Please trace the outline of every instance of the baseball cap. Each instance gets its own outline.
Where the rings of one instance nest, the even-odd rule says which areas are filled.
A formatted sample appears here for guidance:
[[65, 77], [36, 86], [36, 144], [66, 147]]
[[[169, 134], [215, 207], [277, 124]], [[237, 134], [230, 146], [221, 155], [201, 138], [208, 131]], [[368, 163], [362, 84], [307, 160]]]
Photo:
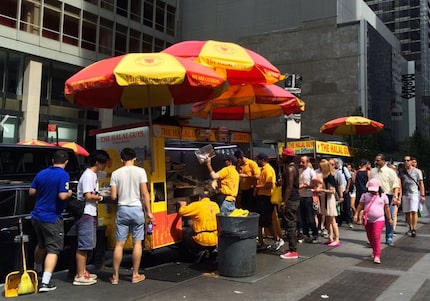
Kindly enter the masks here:
[[291, 156], [289, 157], [295, 156], [294, 150], [291, 148], [284, 148], [283, 153], [282, 151], [282, 156], [285, 157]]
[[263, 160], [268, 161], [268, 155], [264, 153], [259, 153], [256, 157], [257, 160]]
[[372, 179], [368, 181], [367, 186], [368, 191], [378, 192], [379, 191], [379, 187], [380, 183], [379, 183], [378, 179]]

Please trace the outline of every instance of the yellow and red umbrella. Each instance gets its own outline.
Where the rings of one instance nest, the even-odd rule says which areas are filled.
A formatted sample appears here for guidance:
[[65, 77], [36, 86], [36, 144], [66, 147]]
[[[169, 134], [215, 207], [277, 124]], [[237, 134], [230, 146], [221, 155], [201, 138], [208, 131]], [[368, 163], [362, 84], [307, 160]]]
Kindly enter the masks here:
[[209, 117], [213, 120], [242, 120], [246, 119], [251, 120], [265, 118], [275, 117], [297, 113], [301, 113], [305, 111], [305, 103], [299, 98], [295, 97], [295, 98], [287, 100], [281, 103], [275, 104], [269, 104], [253, 103], [245, 105], [235, 106], [214, 107], [210, 102], [199, 102], [194, 104], [191, 108], [191, 115], [203, 118], [207, 118]]
[[89, 154], [87, 150], [85, 148], [78, 144], [74, 142], [58, 142], [58, 146], [60, 146], [66, 148], [72, 149], [76, 155], [89, 156]]
[[349, 116], [335, 119], [327, 122], [321, 126], [320, 131], [321, 133], [333, 135], [345, 135], [343, 136], [352, 135], [364, 135], [376, 133], [384, 129], [384, 124], [364, 117], [358, 116]]
[[33, 140], [27, 140], [18, 142], [17, 144], [24, 145], [41, 146], [55, 146], [55, 145], [44, 141], [32, 139]]
[[230, 84], [241, 84], [245, 83], [252, 84], [273, 84], [285, 78], [277, 68], [261, 55], [253, 51], [234, 43], [210, 40], [207, 41], [185, 41], [177, 43], [163, 50], [164, 53], [169, 53], [181, 57], [189, 58], [204, 65], [212, 68], [228, 80]]
[[121, 103], [123, 107], [131, 109], [162, 106], [174, 104], [182, 104], [211, 99], [221, 94], [226, 87], [225, 79], [211, 69], [195, 62], [182, 58], [178, 58], [166, 53], [131, 53], [98, 61], [76, 73], [65, 82], [65, 96], [67, 100], [80, 106], [102, 108], [113, 108]]

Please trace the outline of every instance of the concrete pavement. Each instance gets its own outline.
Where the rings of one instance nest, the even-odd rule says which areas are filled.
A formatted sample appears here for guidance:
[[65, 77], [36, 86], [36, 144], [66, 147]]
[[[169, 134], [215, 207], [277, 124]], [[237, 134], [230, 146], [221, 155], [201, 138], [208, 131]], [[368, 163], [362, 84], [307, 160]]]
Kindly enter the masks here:
[[[219, 276], [213, 269], [204, 270], [204, 264], [198, 271], [188, 268], [189, 264], [178, 263], [173, 251], [164, 255], [169, 263], [159, 269], [158, 279], [169, 279], [172, 265], [177, 264], [175, 273], [190, 273], [187, 281], [172, 281], [148, 279], [139, 284], [131, 284], [128, 277], [132, 271], [123, 269], [119, 286], [112, 286], [108, 280], [111, 273], [110, 267], [97, 271], [100, 279], [96, 285], [85, 287], [74, 287], [66, 272], [55, 274], [54, 279], [59, 288], [53, 292], [18, 297], [24, 300], [138, 300], [236, 300], [340, 300], [392, 300], [405, 301], [430, 300], [430, 217], [420, 218], [416, 239], [404, 235], [407, 230], [403, 215], [400, 215], [393, 247], [383, 245], [381, 265], [375, 264], [367, 258], [371, 251], [366, 245], [366, 238], [362, 226], [356, 225], [354, 230], [341, 226], [341, 247], [331, 249], [323, 245], [301, 243], [298, 249], [300, 257], [296, 260], [281, 260], [278, 253], [265, 252], [257, 254], [257, 267], [255, 275], [251, 277], [233, 278]], [[143, 273], [151, 274], [150, 268]], [[180, 270], [183, 264], [185, 270]], [[152, 261], [151, 257], [145, 260]]]

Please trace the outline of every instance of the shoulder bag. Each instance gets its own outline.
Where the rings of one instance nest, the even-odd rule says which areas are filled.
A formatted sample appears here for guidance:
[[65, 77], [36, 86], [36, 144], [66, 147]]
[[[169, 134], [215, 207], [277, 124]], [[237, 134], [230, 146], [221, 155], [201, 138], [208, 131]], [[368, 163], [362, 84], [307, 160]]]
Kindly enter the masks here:
[[376, 199], [378, 195], [375, 195], [371, 201], [367, 209], [363, 212], [362, 221], [362, 225], [365, 226], [367, 225], [368, 219], [368, 213], [372, 205]]

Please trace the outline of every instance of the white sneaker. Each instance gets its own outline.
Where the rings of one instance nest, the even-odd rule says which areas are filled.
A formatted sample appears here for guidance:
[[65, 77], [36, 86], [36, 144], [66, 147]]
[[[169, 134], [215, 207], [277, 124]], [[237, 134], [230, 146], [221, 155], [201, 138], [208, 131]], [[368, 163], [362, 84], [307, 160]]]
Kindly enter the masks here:
[[275, 242], [271, 247], [272, 250], [274, 251], [278, 251], [284, 244], [284, 240], [281, 238]]
[[97, 283], [97, 280], [90, 277], [89, 273], [86, 273], [82, 276], [77, 276], [74, 278], [73, 285], [80, 286], [85, 286], [92, 285]]

